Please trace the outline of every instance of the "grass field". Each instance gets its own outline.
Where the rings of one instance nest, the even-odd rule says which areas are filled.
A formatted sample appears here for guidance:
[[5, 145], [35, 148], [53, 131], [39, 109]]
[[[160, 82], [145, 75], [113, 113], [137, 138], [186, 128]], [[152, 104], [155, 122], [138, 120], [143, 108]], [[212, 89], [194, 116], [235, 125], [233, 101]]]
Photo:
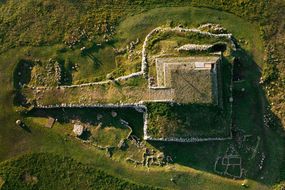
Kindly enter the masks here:
[[148, 123], [148, 135], [155, 138], [170, 138], [174, 137], [179, 138], [189, 138], [193, 137], [195, 138], [226, 137], [230, 137], [230, 122], [229, 115], [227, 118], [227, 113], [223, 113], [219, 108], [214, 106], [201, 104], [177, 105], [172, 106], [169, 104], [164, 105], [164, 103], [150, 103], [147, 105], [149, 114]]
[[123, 189], [121, 190], [130, 189], [157, 189], [146, 186], [134, 184], [128, 181], [111, 176], [91, 165], [85, 165], [67, 157], [54, 155], [55, 154], [36, 154], [26, 155], [14, 160], [1, 163], [0, 168], [0, 174], [5, 180], [2, 185], [1, 189], [59, 189], [66, 188], [67, 183], [71, 189]]
[[[74, 50], [68, 50], [66, 54], [57, 53], [62, 47], [62, 41], [65, 31], [73, 32], [74, 28], [59, 28], [63, 32], [53, 33], [54, 28], [66, 20], [64, 14], [61, 18], [54, 15], [54, 24], [49, 25], [49, 30], [41, 30], [35, 35], [32, 31], [36, 31], [48, 22], [43, 18], [42, 23], [29, 28], [30, 23], [17, 21], [22, 24], [4, 27], [9, 23], [16, 23], [20, 9], [16, 11], [18, 2], [10, 1], [7, 5], [0, 3], [1, 13], [11, 16], [10, 19], [3, 18], [5, 22], [1, 21], [0, 42], [5, 45], [4, 50], [0, 55], [0, 84], [1, 88], [0, 99], [0, 157], [1, 161], [26, 153], [35, 152], [50, 152], [70, 157], [83, 163], [88, 164], [106, 171], [112, 175], [120, 176], [141, 184], [146, 183], [153, 186], [175, 189], [241, 189], [242, 180], [232, 180], [213, 174], [213, 163], [217, 155], [224, 152], [228, 145], [235, 142], [222, 143], [182, 144], [169, 144], [153, 143], [152, 146], [163, 149], [171, 155], [177, 155], [176, 163], [166, 168], [153, 167], [148, 170], [143, 167], [134, 168], [130, 164], [106, 158], [103, 152], [70, 139], [65, 139], [66, 135], [35, 125], [30, 127], [30, 132], [23, 130], [16, 126], [15, 121], [22, 116], [14, 110], [13, 103], [14, 90], [13, 85], [13, 72], [16, 65], [23, 58], [32, 57], [47, 60], [51, 57], [55, 56], [69, 57], [74, 63], [81, 62], [81, 71], [74, 75], [74, 83], [84, 80], [90, 81], [99, 76], [104, 75], [115, 68], [115, 64], [106, 64], [106, 68], [99, 69], [94, 67], [94, 62], [88, 58], [80, 55], [79, 46]], [[236, 125], [246, 131], [262, 138], [260, 150], [266, 152], [266, 159], [263, 171], [259, 171], [254, 159], [248, 162], [248, 184], [251, 189], [269, 189], [271, 185], [283, 180], [279, 173], [281, 161], [284, 156], [284, 141], [280, 137], [278, 130], [263, 127], [262, 121], [263, 117], [263, 109], [266, 104], [263, 94], [256, 82], [258, 77], [257, 65], [262, 66], [263, 54], [263, 42], [259, 35], [258, 24], [248, 22], [241, 18], [228, 13], [210, 9], [187, 7], [176, 7], [174, 8], [164, 8], [156, 9], [128, 18], [120, 23], [117, 29], [118, 47], [123, 46], [119, 42], [134, 40], [138, 37], [143, 37], [152, 29], [158, 25], [165, 24], [171, 20], [189, 26], [196, 26], [200, 23], [210, 22], [219, 23], [233, 33], [236, 38], [245, 40], [242, 46], [251, 57], [244, 57], [246, 76], [250, 86], [245, 96], [237, 97], [234, 108], [236, 115]], [[213, 7], [230, 9], [241, 16], [250, 15], [251, 20], [256, 10], [249, 5], [248, 11], [239, 13], [243, 6], [232, 7], [229, 1], [224, 6], [218, 3]], [[5, 168], [4, 172], [13, 170], [19, 179], [20, 172], [16, 162], [10, 161], [5, 167], [6, 161], [0, 165]], [[33, 5], [31, 0], [20, 5], [25, 5], [23, 15], [28, 15], [29, 7]], [[73, 8], [68, 10], [77, 14], [84, 10], [76, 10], [77, 2], [69, 2]], [[24, 162], [24, 168], [30, 168], [31, 164], [40, 162], [41, 158], [35, 158], [36, 161]], [[12, 175], [2, 175], [3, 170], [1, 170], [0, 179], [11, 181]], [[3, 184], [15, 187], [19, 187], [20, 181]], [[55, 185], [50, 179], [42, 182], [46, 185]], [[50, 160], [42, 164], [42, 168], [52, 165]], [[77, 20], [70, 22], [70, 26], [78, 27]], [[68, 186], [71, 181], [62, 181], [62, 187]], [[105, 63], [112, 63], [113, 59], [111, 55]], [[61, 8], [57, 11], [61, 13], [64, 6], [55, 4]], [[99, 8], [99, 13], [104, 15], [104, 9]], [[92, 15], [88, 20], [92, 20], [99, 15]], [[16, 33], [10, 32], [5, 35], [7, 28]], [[176, 184], [170, 181], [171, 177], [176, 180]], [[201, 1], [200, 5], [206, 5], [205, 1]], [[47, 2], [43, 6], [52, 7]], [[243, 7], [253, 3], [248, 1]], [[258, 15], [263, 9], [257, 9]], [[38, 13], [44, 17], [46, 13]], [[27, 33], [22, 32], [28, 27]], [[38, 11], [42, 11], [41, 4]], [[35, 178], [27, 176], [29, 180]], [[66, 178], [72, 181], [75, 178]], [[145, 10], [150, 8], [147, 4]], [[142, 6], [137, 10], [143, 10]], [[212, 3], [206, 6], [213, 6]], [[121, 20], [127, 17], [122, 16]], [[200, 3], [194, 1], [196, 5]], [[94, 26], [91, 21], [90, 26]], [[89, 65], [84, 68], [84, 64]], [[60, 171], [56, 174], [60, 176]], [[134, 4], [139, 3], [135, 0]], [[257, 2], [256, 6], [261, 5]], [[37, 42], [35, 37], [39, 38]], [[246, 157], [251, 155], [245, 154]]]
[[[247, 39], [246, 44], [243, 44], [245, 49], [251, 51], [256, 61], [262, 63], [263, 56], [259, 53], [263, 51], [262, 41], [255, 34], [259, 32], [257, 25], [249, 27], [250, 23], [245, 22], [241, 19], [227, 13], [223, 13], [212, 10], [202, 10], [198, 8], [179, 8], [164, 8], [156, 9], [146, 13], [132, 17], [130, 17], [120, 23], [117, 29], [117, 34], [112, 35], [114, 43], [97, 42], [103, 45], [96, 47], [97, 41], [93, 40], [94, 45], [88, 48], [90, 43], [89, 41], [73, 48], [68, 48], [63, 44], [58, 43], [52, 46], [39, 46], [35, 47], [27, 46], [25, 48], [24, 54], [16, 53], [22, 57], [32, 59], [38, 59], [43, 62], [47, 62], [51, 58], [61, 63], [62, 63], [64, 69], [70, 72], [71, 78], [68, 83], [78, 84], [82, 83], [98, 81], [106, 79], [106, 75], [115, 71], [122, 75], [138, 71], [140, 64], [140, 48], [146, 34], [156, 27], [166, 25], [171, 21], [174, 26], [182, 23], [186, 27], [196, 27], [200, 24], [208, 22], [218, 23], [229, 30], [238, 39]], [[140, 39], [140, 43], [135, 49], [131, 60], [124, 58], [125, 62], [121, 63], [121, 55], [118, 56], [114, 55], [113, 48], [122, 48], [128, 45], [131, 41], [135, 41], [138, 37]], [[82, 53], [81, 48], [85, 47], [87, 48], [86, 53]], [[128, 57], [131, 53], [127, 53], [122, 57]], [[77, 69], [72, 69], [69, 67], [73, 67], [77, 64]], [[235, 22], [231, 22], [231, 20], [235, 20]], [[243, 31], [239, 29], [243, 27]], [[162, 16], [157, 17], [162, 13]], [[211, 14], [213, 16], [207, 16]]]

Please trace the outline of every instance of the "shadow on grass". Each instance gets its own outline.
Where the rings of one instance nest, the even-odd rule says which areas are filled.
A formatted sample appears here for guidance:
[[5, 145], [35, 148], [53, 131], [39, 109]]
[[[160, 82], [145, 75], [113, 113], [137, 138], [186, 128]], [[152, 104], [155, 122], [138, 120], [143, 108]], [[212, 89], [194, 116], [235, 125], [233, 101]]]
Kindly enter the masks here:
[[25, 124], [22, 124], [21, 127], [23, 130], [29, 133], [32, 133], [31, 129]]
[[31, 78], [31, 71], [34, 64], [33, 62], [29, 60], [21, 59], [16, 65], [16, 66], [13, 72], [13, 85], [15, 89], [19, 89], [23, 86], [21, 85], [28, 84], [30, 82]]
[[[91, 47], [86, 49], [81, 52], [82, 56], [86, 56], [90, 58], [94, 64], [94, 69], [97, 69], [104, 64], [103, 63], [104, 58], [98, 58], [97, 55], [98, 55], [107, 48], [111, 46], [112, 47], [114, 47], [114, 41], [109, 41], [111, 42], [100, 44], [98, 44], [94, 43]], [[109, 54], [108, 56], [110, 56]]]
[[121, 119], [127, 121], [132, 128], [134, 134], [142, 138], [143, 132], [139, 130], [142, 129], [143, 123], [143, 113], [141, 113], [132, 108], [59, 108], [39, 109], [35, 108], [29, 112], [24, 116], [31, 117], [41, 117], [46, 118], [51, 117], [57, 119], [57, 122], [64, 124], [65, 123], [69, 123], [73, 120], [78, 120], [83, 123], [88, 123], [94, 125], [99, 125], [99, 124], [103, 127], [113, 126], [119, 128], [124, 127], [121, 122]]
[[80, 139], [84, 140], [88, 140], [92, 135], [90, 131], [84, 131], [82, 135], [81, 134]]

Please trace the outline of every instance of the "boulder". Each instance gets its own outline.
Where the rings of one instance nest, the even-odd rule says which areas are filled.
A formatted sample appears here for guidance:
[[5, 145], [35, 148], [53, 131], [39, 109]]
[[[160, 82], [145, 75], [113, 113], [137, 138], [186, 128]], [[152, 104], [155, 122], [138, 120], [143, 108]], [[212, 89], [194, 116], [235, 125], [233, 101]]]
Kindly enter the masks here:
[[82, 135], [84, 131], [84, 126], [83, 126], [79, 124], [74, 124], [73, 132], [77, 137], [78, 135], [78, 137]]
[[113, 111], [112, 110], [111, 114], [113, 118], [117, 117], [117, 112]]

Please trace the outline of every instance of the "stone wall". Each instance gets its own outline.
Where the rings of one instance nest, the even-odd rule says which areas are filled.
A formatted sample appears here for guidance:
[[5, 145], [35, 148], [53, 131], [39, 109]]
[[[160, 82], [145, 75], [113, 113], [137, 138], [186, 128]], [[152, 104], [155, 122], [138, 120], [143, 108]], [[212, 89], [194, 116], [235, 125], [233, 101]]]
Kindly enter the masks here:
[[[145, 106], [143, 101], [137, 103], [127, 104], [95, 104], [91, 105], [85, 104], [70, 104], [50, 105], [46, 106], [42, 105], [38, 105], [35, 107], [44, 109], [57, 108], [133, 108], [142, 113], [143, 113], [144, 123], [143, 129], [144, 135], [144, 140], [158, 141], [179, 142], [192, 142], [215, 141], [219, 141], [228, 140], [232, 138], [231, 136], [224, 138], [219, 137], [211, 138], [194, 138], [196, 137], [190, 138], [153, 138], [149, 136], [147, 132], [148, 122], [148, 114], [147, 107]], [[234, 39], [231, 34], [215, 34], [207, 32], [204, 32], [198, 29], [192, 28], [194, 29], [188, 29], [179, 27], [171, 28], [163, 28], [159, 27], [152, 30], [146, 37], [143, 44], [142, 52], [142, 56], [141, 71], [136, 73], [132, 73], [132, 74], [114, 79], [115, 81], [128, 80], [126, 79], [137, 77], [142, 75], [147, 78], [148, 76], [147, 50], [146, 49], [149, 38], [154, 34], [160, 31], [169, 31], [190, 32], [194, 32], [209, 36], [216, 37], [224, 37], [228, 38], [231, 42], [234, 50], [236, 46]], [[107, 80], [105, 81], [82, 84], [77, 85], [61, 86], [58, 88], [75, 88], [79, 87], [96, 85], [105, 84], [112, 82], [112, 80]], [[168, 98], [164, 100], [153, 100], [150, 102], [174, 102]], [[51, 87], [30, 87], [33, 89], [47, 89]], [[151, 89], [156, 90], [161, 90], [161, 88], [157, 88], [151, 87]]]

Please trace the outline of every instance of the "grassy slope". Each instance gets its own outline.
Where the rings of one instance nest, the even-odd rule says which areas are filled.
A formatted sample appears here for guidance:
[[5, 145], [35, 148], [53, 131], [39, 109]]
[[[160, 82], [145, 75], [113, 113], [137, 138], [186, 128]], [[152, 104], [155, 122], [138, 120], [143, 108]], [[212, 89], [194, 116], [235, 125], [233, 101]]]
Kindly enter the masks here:
[[[86, 151], [77, 149], [80, 153], [76, 153], [70, 150], [69, 146], [59, 145], [57, 144], [62, 142], [61, 138], [45, 130], [34, 128], [32, 134], [26, 134], [25, 132], [21, 131], [14, 126], [14, 122], [17, 116], [12, 109], [12, 102], [11, 98], [12, 92], [12, 86], [6, 84], [12, 84], [11, 73], [14, 65], [12, 64], [7, 65], [7, 63], [3, 60], [7, 60], [7, 55], [10, 54], [12, 55], [17, 54], [17, 51], [11, 52], [1, 56], [3, 62], [0, 67], [1, 74], [0, 76], [1, 86], [8, 86], [0, 93], [1, 101], [6, 103], [4, 104], [0, 104], [1, 112], [1, 130], [0, 141], [1, 145], [0, 154], [2, 160], [8, 158], [21, 152], [34, 149], [38, 147], [45, 151], [49, 150], [57, 152], [67, 152], [65, 153], [83, 160], [88, 161], [92, 160], [95, 157], [92, 157], [95, 153], [92, 153], [92, 156]], [[160, 176], [161, 181], [165, 180], [166, 185], [171, 185], [167, 176], [164, 177], [159, 175], [153, 175], [150, 177], [145, 177], [142, 179], [136, 179], [142, 181], [146, 179], [151, 183], [155, 185], [162, 185], [155, 181], [156, 177]], [[208, 176], [208, 174], [202, 174], [198, 172], [194, 175], [197, 175], [200, 182], [204, 184], [211, 182], [214, 183], [212, 188], [221, 188], [220, 182], [214, 182], [206, 177], [207, 180], [205, 181], [204, 175]], [[124, 170], [123, 175], [127, 177], [131, 171], [127, 171], [121, 168], [116, 171], [115, 172], [116, 168], [112, 172], [116, 173], [120, 173], [121, 170]], [[220, 180], [226, 183], [222, 183], [225, 189], [231, 187], [226, 185], [233, 184], [227, 180]], [[191, 184], [194, 183], [194, 185], [197, 181], [191, 181], [187, 182]], [[93, 160], [93, 162], [98, 164], [99, 162]], [[83, 159], [84, 155], [88, 157]], [[44, 133], [50, 134], [45, 136]], [[229, 5], [226, 9], [230, 9]], [[103, 159], [105, 162], [105, 158], [100, 158]], [[9, 60], [13, 60], [10, 57]], [[137, 176], [141, 176], [138, 173]], [[214, 177], [211, 174], [210, 177]], [[234, 6], [233, 11], [235, 12]], [[18, 30], [21, 32], [21, 29]], [[100, 167], [107, 168], [102, 166]], [[17, 39], [10, 40], [17, 40]]]
[[63, 189], [67, 188], [66, 184], [73, 189], [111, 189], [119, 189], [123, 190], [128, 189], [155, 189], [141, 185], [137, 185], [119, 178], [116, 178], [101, 171], [92, 166], [79, 163], [69, 158], [61, 156], [57, 156], [52, 154], [32, 154], [23, 156], [17, 159], [1, 163], [0, 166], [0, 174], [5, 180], [1, 189]]
[[195, 27], [202, 23], [218, 23], [227, 28], [229, 32], [232, 32], [234, 36], [239, 39], [245, 39], [249, 41], [248, 45], [244, 44], [246, 50], [250, 50], [255, 57], [256, 61], [260, 64], [262, 63], [263, 55], [260, 53], [263, 52], [263, 43], [258, 35], [256, 35], [259, 31], [257, 24], [248, 22], [243, 19], [231, 14], [225, 12], [221, 13], [220, 11], [215, 10], [203, 9], [192, 7], [176, 7], [174, 8], [164, 8], [154, 9], [147, 12], [136, 15], [128, 18], [121, 23], [118, 28], [118, 34], [119, 38], [126, 40], [127, 39], [135, 39], [138, 37], [142, 39], [149, 33], [152, 29], [161, 25], [167, 24], [171, 21], [173, 21], [173, 24], [183, 24], [189, 27]]

